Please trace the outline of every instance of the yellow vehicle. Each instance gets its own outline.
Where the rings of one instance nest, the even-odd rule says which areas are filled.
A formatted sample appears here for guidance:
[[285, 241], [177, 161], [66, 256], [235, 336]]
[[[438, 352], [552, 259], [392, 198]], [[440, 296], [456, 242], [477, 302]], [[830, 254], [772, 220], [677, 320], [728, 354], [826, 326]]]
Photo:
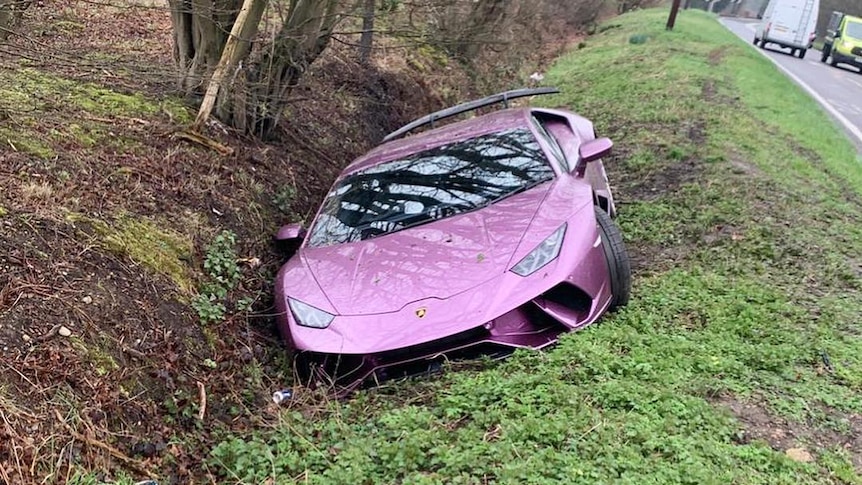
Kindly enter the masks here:
[[840, 12], [833, 12], [827, 28], [827, 32], [820, 62], [829, 62], [833, 67], [840, 63], [858, 67], [862, 73], [862, 18], [847, 15]]

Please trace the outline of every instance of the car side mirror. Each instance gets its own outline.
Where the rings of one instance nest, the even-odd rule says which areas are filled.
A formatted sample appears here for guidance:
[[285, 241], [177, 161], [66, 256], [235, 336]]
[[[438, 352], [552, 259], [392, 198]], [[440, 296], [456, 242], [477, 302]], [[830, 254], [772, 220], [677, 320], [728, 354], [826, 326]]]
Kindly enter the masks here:
[[305, 237], [306, 231], [301, 223], [292, 223], [281, 226], [276, 236], [276, 240], [280, 242], [285, 242], [301, 240]]
[[293, 255], [297, 251], [306, 235], [306, 231], [302, 224], [296, 223], [282, 225], [275, 237], [276, 248], [281, 252], [289, 257]]
[[609, 154], [613, 146], [612, 141], [608, 138], [598, 138], [582, 144], [579, 148], [579, 156], [583, 163], [585, 163], [597, 160]]

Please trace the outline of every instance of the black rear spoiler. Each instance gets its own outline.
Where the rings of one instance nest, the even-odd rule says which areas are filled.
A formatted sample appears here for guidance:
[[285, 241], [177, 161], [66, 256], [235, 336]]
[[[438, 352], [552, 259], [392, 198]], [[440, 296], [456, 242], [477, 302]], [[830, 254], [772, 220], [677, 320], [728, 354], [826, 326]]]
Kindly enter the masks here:
[[502, 102], [507, 109], [509, 106], [509, 100], [529, 96], [560, 93], [557, 88], [549, 87], [542, 88], [529, 88], [513, 90], [500, 93], [476, 100], [471, 101], [454, 106], [435, 112], [413, 121], [384, 137], [382, 142], [387, 142], [400, 137], [413, 130], [429, 124], [433, 127], [435, 121], [447, 118], [487, 106]]

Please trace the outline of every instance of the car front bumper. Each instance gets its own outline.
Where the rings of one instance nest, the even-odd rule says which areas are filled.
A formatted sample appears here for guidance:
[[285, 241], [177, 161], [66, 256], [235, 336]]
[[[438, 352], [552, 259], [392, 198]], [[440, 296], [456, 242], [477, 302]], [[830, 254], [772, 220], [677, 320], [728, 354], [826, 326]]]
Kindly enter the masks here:
[[566, 283], [561, 283], [549, 291], [482, 325], [437, 340], [388, 351], [366, 354], [341, 354], [301, 351], [296, 354], [295, 365], [300, 380], [309, 385], [332, 387], [337, 393], [342, 394], [367, 385], [375, 385], [384, 381], [429, 373], [438, 370], [444, 362], [475, 358], [479, 356], [502, 357], [519, 348], [542, 349], [557, 342], [562, 333], [583, 327], [597, 320], [606, 309], [611, 299], [596, 301], [578, 288]]
[[836, 50], [833, 50], [831, 54], [836, 63], [840, 63], [850, 65], [862, 69], [862, 55], [857, 56]]

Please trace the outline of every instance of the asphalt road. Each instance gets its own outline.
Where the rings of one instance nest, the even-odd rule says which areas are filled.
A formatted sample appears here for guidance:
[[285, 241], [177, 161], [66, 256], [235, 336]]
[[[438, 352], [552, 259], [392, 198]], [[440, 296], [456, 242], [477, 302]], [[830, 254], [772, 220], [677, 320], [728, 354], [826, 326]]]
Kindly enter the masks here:
[[[862, 74], [855, 68], [843, 65], [832, 67], [820, 61], [821, 51], [809, 50], [805, 59], [801, 60], [790, 55], [790, 49], [780, 49], [777, 45], [769, 44], [765, 51], [758, 48], [783, 68], [789, 76], [811, 94], [839, 123], [848, 133], [859, 149], [862, 149]], [[720, 21], [730, 30], [751, 44], [753, 40], [756, 21], [747, 21], [724, 18]]]

